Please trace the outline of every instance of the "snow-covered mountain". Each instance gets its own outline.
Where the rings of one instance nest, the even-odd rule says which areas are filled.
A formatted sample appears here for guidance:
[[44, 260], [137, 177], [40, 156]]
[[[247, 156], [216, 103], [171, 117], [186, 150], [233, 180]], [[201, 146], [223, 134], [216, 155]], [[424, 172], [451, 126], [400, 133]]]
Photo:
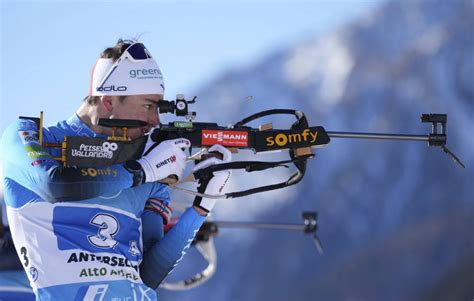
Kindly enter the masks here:
[[[309, 238], [296, 233], [223, 230], [216, 240], [219, 253], [219, 267], [215, 277], [200, 288], [183, 293], [160, 292], [162, 300], [392, 300], [471, 300], [474, 296], [474, 188], [474, 142], [473, 138], [474, 98], [474, 2], [470, 0], [410, 0], [388, 2], [366, 17], [321, 37], [310, 38], [290, 48], [273, 53], [253, 66], [238, 70], [229, 70], [198, 91], [198, 120], [229, 124], [255, 112], [272, 108], [295, 108], [305, 112], [311, 125], [322, 125], [329, 131], [387, 132], [413, 134], [428, 134], [432, 126], [420, 123], [420, 113], [448, 113], [448, 146], [467, 166], [463, 170], [438, 148], [428, 148], [424, 143], [341, 140], [336, 138], [325, 148], [316, 150], [316, 158], [309, 162], [307, 174], [301, 184], [284, 190], [228, 201], [220, 205], [215, 219], [280, 222], [298, 222], [302, 210], [318, 210], [320, 218], [319, 235], [326, 247], [324, 256], [318, 255]], [[261, 176], [235, 175], [232, 189], [240, 189], [244, 186], [278, 181], [283, 174], [271, 172]], [[286, 120], [277, 119], [276, 124], [284, 124]], [[192, 258], [181, 269], [192, 265]]]

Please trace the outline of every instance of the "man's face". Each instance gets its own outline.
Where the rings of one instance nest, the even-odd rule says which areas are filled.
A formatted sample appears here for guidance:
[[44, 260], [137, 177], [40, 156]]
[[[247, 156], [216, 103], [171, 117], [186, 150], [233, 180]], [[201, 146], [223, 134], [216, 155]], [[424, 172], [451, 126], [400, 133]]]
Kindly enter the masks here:
[[163, 95], [157, 94], [152, 94], [148, 95], [137, 95], [122, 97], [112, 96], [112, 108], [110, 112], [111, 114], [109, 118], [114, 119], [128, 119], [144, 121], [148, 124], [141, 128], [136, 128], [128, 129], [127, 136], [133, 139], [135, 139], [142, 136], [152, 128], [159, 124], [158, 105], [158, 101], [163, 99]]

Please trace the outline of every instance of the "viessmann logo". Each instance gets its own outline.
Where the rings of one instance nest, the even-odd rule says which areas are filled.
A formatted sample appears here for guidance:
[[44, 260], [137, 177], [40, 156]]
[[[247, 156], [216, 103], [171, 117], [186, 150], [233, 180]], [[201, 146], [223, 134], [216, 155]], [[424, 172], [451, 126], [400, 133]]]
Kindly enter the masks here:
[[220, 144], [224, 146], [239, 146], [243, 147], [248, 146], [248, 133], [243, 131], [231, 131], [209, 130], [202, 130], [202, 144], [207, 145]]
[[274, 146], [275, 144], [279, 146], [284, 146], [288, 144], [289, 143], [294, 143], [305, 142], [309, 141], [310, 143], [314, 143], [317, 139], [318, 135], [317, 131], [313, 132], [309, 129], [306, 129], [302, 131], [304, 132], [298, 133], [288, 134], [280, 133], [274, 136], [267, 137], [266, 140], [266, 145], [269, 146]]

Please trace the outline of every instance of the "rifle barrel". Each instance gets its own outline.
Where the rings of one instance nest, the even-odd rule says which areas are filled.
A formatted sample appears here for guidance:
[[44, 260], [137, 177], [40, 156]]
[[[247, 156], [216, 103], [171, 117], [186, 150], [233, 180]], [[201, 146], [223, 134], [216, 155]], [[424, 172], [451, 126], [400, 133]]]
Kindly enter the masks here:
[[327, 133], [329, 137], [334, 138], [347, 138], [370, 139], [393, 140], [423, 141], [429, 141], [429, 135], [418, 135], [398, 134], [376, 133], [369, 133], [347, 132], [342, 132], [328, 131]]
[[241, 222], [212, 222], [215, 223], [218, 227], [225, 228], [237, 228], [260, 229], [269, 229], [288, 230], [301, 231], [305, 230], [305, 225], [301, 224], [283, 224], [263, 223]]

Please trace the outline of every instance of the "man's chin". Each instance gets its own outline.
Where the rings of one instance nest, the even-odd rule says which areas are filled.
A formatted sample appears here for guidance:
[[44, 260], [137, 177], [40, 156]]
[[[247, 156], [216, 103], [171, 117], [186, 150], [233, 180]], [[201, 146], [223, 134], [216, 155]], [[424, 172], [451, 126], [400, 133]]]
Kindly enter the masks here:
[[134, 140], [141, 137], [145, 135], [145, 133], [143, 131], [139, 130], [132, 130], [134, 131], [129, 130], [128, 133], [128, 137], [132, 139], [133, 140]]

